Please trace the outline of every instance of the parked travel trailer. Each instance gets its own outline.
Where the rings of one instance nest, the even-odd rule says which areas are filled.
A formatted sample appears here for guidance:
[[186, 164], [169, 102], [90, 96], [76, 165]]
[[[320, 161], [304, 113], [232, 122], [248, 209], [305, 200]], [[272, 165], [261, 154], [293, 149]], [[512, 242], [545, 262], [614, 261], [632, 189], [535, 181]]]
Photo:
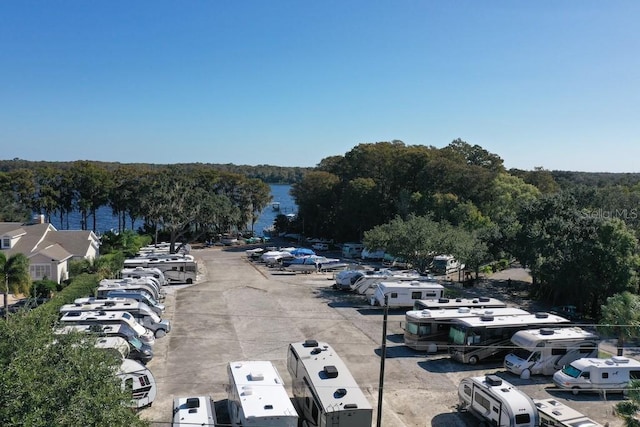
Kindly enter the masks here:
[[511, 338], [517, 331], [539, 327], [559, 327], [570, 324], [569, 320], [559, 316], [542, 312], [538, 313], [512, 316], [503, 316], [485, 315], [478, 317], [455, 319], [450, 328], [449, 341], [449, 353], [452, 359], [464, 363], [475, 364], [482, 360], [492, 357], [503, 356], [512, 347]]
[[361, 257], [362, 252], [364, 248], [364, 244], [350, 242], [342, 244], [342, 258], [357, 258]]
[[383, 260], [385, 255], [385, 251], [381, 249], [372, 250], [365, 248], [361, 251], [361, 255], [360, 255], [363, 260], [375, 260], [379, 261]]
[[152, 346], [142, 343], [135, 332], [127, 325], [104, 325], [94, 324], [92, 325], [69, 325], [61, 327], [55, 330], [54, 333], [59, 334], [79, 333], [94, 334], [100, 337], [118, 337], [124, 339], [127, 343], [129, 348], [127, 357], [145, 364], [149, 362], [153, 357]]
[[488, 375], [484, 377], [466, 377], [460, 383], [458, 389], [458, 395], [460, 403], [459, 408], [464, 411], [468, 411], [476, 417], [492, 426], [499, 427], [538, 427], [540, 418], [537, 407], [534, 402], [529, 396], [498, 376]]
[[161, 317], [165, 310], [165, 305], [155, 300], [148, 292], [142, 291], [134, 291], [120, 290], [116, 289], [107, 292], [105, 296], [101, 297], [94, 297], [97, 298], [126, 298], [135, 300], [146, 304], [155, 312]]
[[640, 379], [640, 361], [620, 356], [614, 356], [608, 359], [592, 358], [583, 358], [575, 360], [562, 368], [553, 375], [553, 382], [561, 389], [571, 390], [573, 394], [577, 394], [581, 391], [623, 392], [631, 380]]
[[129, 278], [136, 279], [146, 277], [153, 277], [163, 286], [168, 284], [165, 277], [164, 273], [160, 269], [156, 268], [134, 267], [136, 268], [123, 268], [120, 272], [121, 278]]
[[172, 427], [215, 426], [217, 422], [214, 403], [210, 396], [198, 396], [194, 397], [183, 397], [174, 399], [173, 408], [173, 418]]
[[124, 260], [124, 268], [134, 268], [138, 267], [149, 268], [158, 268], [164, 275], [167, 283], [184, 283], [191, 284], [196, 281], [197, 271], [197, 263], [191, 255], [180, 255], [174, 254], [166, 257], [134, 258]]
[[[171, 329], [171, 325], [170, 321], [161, 319], [150, 307], [145, 304], [135, 300], [123, 298], [111, 298], [108, 300], [99, 299], [98, 302], [77, 302], [73, 304], [66, 304], [60, 307], [60, 313], [79, 311], [77, 312], [90, 311], [121, 312], [128, 312], [141, 324], [146, 328], [154, 332], [156, 338], [165, 336]], [[82, 297], [79, 301], [84, 301]]]
[[603, 427], [602, 425], [585, 416], [585, 415], [567, 406], [552, 397], [547, 399], [533, 399], [538, 410], [540, 418], [540, 427]]
[[485, 308], [489, 309], [494, 308], [502, 308], [507, 307], [506, 303], [498, 299], [486, 297], [480, 297], [476, 298], [444, 298], [421, 300], [414, 301], [413, 310], [436, 309], [434, 310], [443, 309], [455, 309], [467, 307], [470, 308]]
[[351, 290], [352, 285], [356, 282], [359, 278], [372, 273], [375, 270], [355, 269], [346, 269], [341, 271], [335, 275], [335, 281], [334, 288], [341, 290]]
[[383, 282], [379, 283], [374, 294], [369, 301], [372, 306], [385, 306], [385, 296], [388, 296], [386, 303], [388, 307], [413, 307], [416, 300], [439, 298], [443, 297], [444, 293], [444, 287], [433, 280], [421, 281], [414, 280], [409, 282]]
[[229, 381], [228, 398], [228, 412], [232, 427], [298, 427], [298, 415], [288, 395], [284, 384], [275, 366], [269, 361], [236, 361], [229, 363], [227, 368]]
[[421, 351], [426, 351], [431, 353], [447, 349], [449, 340], [449, 332], [451, 325], [455, 319], [467, 317], [474, 317], [486, 315], [503, 316], [530, 314], [526, 311], [521, 309], [504, 307], [500, 308], [477, 308], [462, 307], [455, 309], [435, 309], [413, 310], [407, 311], [405, 315], [404, 334], [404, 342], [407, 347]]
[[464, 268], [452, 255], [436, 255], [433, 259], [431, 271], [436, 274], [446, 275], [451, 273], [456, 272]]
[[86, 311], [88, 312], [75, 311], [62, 314], [60, 320], [61, 326], [76, 325], [119, 325], [123, 324], [127, 325], [136, 333], [138, 338], [145, 344], [152, 345], [155, 341], [155, 336], [153, 332], [149, 330], [139, 323], [136, 320], [129, 312], [124, 312]]
[[287, 359], [287, 366], [293, 382], [292, 386], [294, 398], [294, 404], [301, 419], [308, 426], [326, 427], [330, 426], [339, 427], [372, 427], [372, 407], [345, 364], [336, 352], [326, 343], [312, 340], [290, 344]]
[[130, 393], [132, 397], [130, 405], [133, 408], [140, 409], [151, 405], [155, 399], [157, 394], [157, 387], [155, 379], [150, 370], [143, 365], [136, 361], [131, 359], [124, 359], [118, 371], [118, 375], [122, 381], [122, 389]]
[[363, 276], [356, 280], [351, 287], [351, 290], [357, 294], [364, 295], [368, 298], [374, 295], [378, 285], [382, 282], [396, 282], [425, 281], [432, 282], [435, 280], [430, 276], [420, 275], [417, 271], [413, 270], [405, 271], [394, 271], [386, 269], [382, 269]]
[[152, 278], [144, 278], [142, 279], [117, 279], [119, 280], [105, 279], [101, 280], [96, 291], [96, 296], [103, 297], [111, 290], [123, 290], [144, 291], [150, 294], [156, 301], [162, 301], [165, 295], [165, 291], [155, 283], [154, 283]]
[[517, 331], [511, 338], [511, 342], [516, 346], [516, 350], [506, 356], [504, 360], [504, 368], [526, 380], [532, 375], [552, 375], [565, 365], [579, 358], [597, 357], [600, 338], [597, 334], [590, 332], [578, 327], [569, 327], [567, 328], [540, 328]]

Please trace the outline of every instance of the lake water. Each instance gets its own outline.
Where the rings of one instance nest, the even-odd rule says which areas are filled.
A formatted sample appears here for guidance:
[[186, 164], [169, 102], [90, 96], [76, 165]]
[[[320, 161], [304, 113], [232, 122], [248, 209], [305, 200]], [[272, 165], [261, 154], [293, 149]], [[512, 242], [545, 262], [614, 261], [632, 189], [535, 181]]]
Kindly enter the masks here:
[[[280, 207], [279, 211], [274, 210], [269, 203], [263, 210], [259, 218], [254, 225], [254, 231], [256, 235], [263, 236], [263, 229], [272, 225], [275, 219], [278, 214], [297, 214], [297, 206], [289, 193], [292, 185], [284, 184], [271, 184], [271, 193], [273, 202], [278, 202]], [[96, 228], [99, 233], [118, 229], [118, 219], [113, 215], [110, 207], [102, 207], [97, 211], [96, 218]], [[69, 215], [68, 228], [66, 222], [61, 225], [59, 216], [51, 218], [51, 224], [59, 230], [69, 229], [76, 230], [81, 230], [81, 216], [79, 212], [74, 212]], [[134, 224], [134, 229], [137, 229], [143, 225], [143, 220], [137, 220]], [[131, 229], [129, 219], [127, 221], [126, 227]], [[91, 217], [89, 220], [89, 227], [93, 226]], [[246, 228], [251, 229], [251, 223]]]

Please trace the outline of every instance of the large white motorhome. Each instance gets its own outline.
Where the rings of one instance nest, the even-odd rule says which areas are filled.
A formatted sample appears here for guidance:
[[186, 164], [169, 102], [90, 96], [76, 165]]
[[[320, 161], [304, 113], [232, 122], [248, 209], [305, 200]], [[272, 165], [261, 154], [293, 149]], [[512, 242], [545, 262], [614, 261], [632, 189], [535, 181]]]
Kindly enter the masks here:
[[94, 324], [92, 325], [68, 325], [56, 329], [53, 333], [60, 334], [80, 333], [93, 334], [102, 337], [118, 337], [123, 339], [127, 342], [129, 349], [127, 357], [138, 361], [144, 364], [148, 363], [153, 357], [153, 351], [150, 345], [142, 343], [135, 332], [127, 325], [104, 325]]
[[124, 359], [116, 374], [122, 379], [122, 388], [127, 392], [131, 394], [131, 398], [130, 407], [138, 409], [143, 408], [151, 405], [155, 399], [157, 392], [157, 387], [155, 379], [150, 370], [140, 363], [131, 359]]
[[214, 427], [217, 422], [214, 403], [210, 396], [197, 396], [193, 397], [189, 397], [175, 398], [173, 405], [173, 420], [172, 427], [182, 427], [205, 426]]
[[496, 375], [488, 375], [484, 377], [466, 377], [460, 383], [458, 389], [458, 395], [460, 403], [459, 409], [468, 411], [475, 416], [492, 426], [499, 427], [538, 427], [540, 417], [534, 401], [526, 394]]
[[383, 282], [419, 281], [433, 281], [433, 277], [421, 275], [416, 270], [402, 271], [393, 271], [385, 269], [380, 270], [376, 270], [359, 278], [351, 285], [350, 290], [358, 294], [367, 296], [369, 298], [374, 294], [379, 284]]
[[127, 325], [136, 333], [138, 338], [145, 344], [152, 345], [155, 341], [155, 336], [153, 332], [149, 330], [139, 323], [136, 320], [129, 312], [116, 312], [94, 311], [88, 312], [72, 311], [62, 315], [60, 319], [62, 326], [73, 325], [119, 325], [123, 324]]
[[339, 355], [326, 343], [312, 340], [290, 344], [287, 359], [288, 370], [293, 382], [292, 386], [294, 397], [294, 404], [300, 417], [307, 426], [314, 427], [332, 426], [337, 427], [371, 427], [372, 421], [372, 407]]
[[229, 363], [227, 368], [229, 381], [228, 398], [228, 409], [231, 425], [235, 427], [251, 426], [270, 427], [298, 427], [298, 415], [288, 395], [283, 381], [274, 365], [269, 361], [236, 361]]
[[433, 258], [432, 267], [431, 271], [436, 274], [442, 275], [446, 275], [451, 273], [456, 272], [464, 268], [452, 255], [438, 255]]
[[603, 427], [602, 425], [585, 416], [585, 415], [567, 406], [552, 397], [545, 399], [533, 399], [538, 410], [540, 418], [540, 427]]
[[164, 305], [158, 302], [150, 296], [147, 292], [123, 291], [113, 290], [115, 291], [109, 291], [106, 296], [90, 297], [78, 298], [73, 301], [77, 304], [80, 303], [84, 304], [89, 303], [103, 303], [109, 301], [121, 301], [125, 299], [134, 300], [145, 304], [151, 308], [158, 316], [162, 315], [165, 309]]
[[407, 347], [421, 351], [426, 351], [431, 353], [447, 349], [449, 340], [449, 331], [452, 324], [455, 319], [467, 317], [475, 317], [485, 315], [504, 316], [530, 314], [526, 311], [521, 309], [504, 307], [498, 308], [477, 308], [462, 307], [455, 309], [433, 309], [413, 310], [407, 311], [405, 315], [404, 336], [404, 342]]
[[577, 394], [581, 391], [623, 392], [631, 380], [640, 379], [640, 361], [620, 356], [614, 356], [608, 359], [592, 358], [583, 358], [575, 360], [558, 371], [553, 376], [553, 381], [560, 389], [571, 390], [573, 394]]
[[567, 328], [542, 328], [523, 330], [517, 332], [512, 336], [511, 341], [516, 347], [515, 351], [508, 353], [504, 360], [504, 368], [526, 380], [532, 375], [552, 375], [565, 365], [579, 358], [597, 357], [600, 338], [597, 334], [590, 332], [578, 327], [569, 327]]
[[145, 277], [152, 277], [156, 279], [162, 285], [168, 285], [164, 273], [160, 269], [151, 267], [147, 268], [143, 267], [136, 267], [134, 268], [123, 268], [120, 272], [121, 278], [130, 278], [135, 279]]
[[143, 278], [141, 279], [104, 279], [100, 281], [96, 292], [96, 296], [103, 297], [111, 290], [128, 290], [145, 291], [151, 295], [155, 299], [159, 301], [163, 300], [165, 296], [165, 291], [155, 282], [153, 278]]
[[141, 324], [146, 328], [154, 332], [156, 338], [165, 336], [172, 329], [169, 320], [163, 320], [147, 305], [136, 300], [123, 298], [111, 298], [107, 301], [101, 300], [98, 302], [82, 302], [71, 304], [66, 304], [60, 307], [60, 313], [94, 311], [117, 312], [128, 312]]
[[414, 301], [413, 310], [422, 310], [427, 309], [431, 310], [446, 309], [455, 309], [467, 307], [468, 308], [484, 308], [488, 309], [495, 308], [502, 308], [507, 307], [506, 303], [498, 299], [486, 297], [479, 297], [475, 298], [444, 298], [421, 300]]
[[512, 347], [511, 338], [517, 331], [539, 327], [560, 327], [571, 323], [568, 319], [548, 313], [538, 312], [539, 313], [513, 316], [501, 316], [487, 315], [457, 319], [456, 318], [450, 328], [449, 343], [449, 353], [452, 359], [464, 363], [475, 364], [484, 359], [503, 355]]
[[138, 267], [149, 268], [158, 268], [164, 275], [167, 283], [185, 283], [190, 284], [195, 283], [197, 274], [197, 263], [191, 255], [178, 255], [175, 254], [165, 257], [136, 258], [126, 259], [124, 262], [124, 268], [134, 268]]
[[443, 297], [444, 293], [444, 287], [433, 280], [421, 281], [414, 280], [414, 281], [383, 282], [379, 283], [374, 294], [369, 301], [372, 306], [385, 306], [385, 296], [387, 297], [386, 301], [387, 307], [413, 307], [416, 300], [439, 298]]

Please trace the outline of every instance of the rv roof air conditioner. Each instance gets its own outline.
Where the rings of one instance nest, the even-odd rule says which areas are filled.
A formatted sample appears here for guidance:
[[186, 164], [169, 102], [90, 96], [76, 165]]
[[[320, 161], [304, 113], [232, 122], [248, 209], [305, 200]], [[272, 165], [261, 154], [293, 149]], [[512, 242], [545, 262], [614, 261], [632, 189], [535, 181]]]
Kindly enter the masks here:
[[495, 375], [487, 375], [485, 378], [486, 383], [491, 386], [498, 386], [502, 384], [502, 379], [499, 377]]
[[303, 345], [305, 347], [318, 347], [318, 343], [316, 340], [312, 340], [310, 339], [305, 341]]
[[462, 299], [460, 298], [456, 298], [455, 301], [458, 302], [462, 302]]
[[438, 301], [440, 303], [448, 303], [449, 301], [449, 299], [447, 298], [439, 298]]
[[494, 320], [494, 316], [491, 314], [484, 314], [479, 318], [483, 321], [492, 321]]
[[610, 360], [613, 363], [628, 363], [629, 361], [629, 359], [625, 357], [617, 356], [612, 356]]
[[249, 381], [263, 381], [264, 379], [264, 374], [260, 372], [251, 372], [249, 375]]
[[327, 378], [337, 378], [338, 376], [338, 371], [336, 367], [332, 365], [326, 365], [328, 366], [324, 366], [323, 371]]
[[549, 314], [545, 312], [536, 312], [535, 315], [536, 318], [548, 318], [549, 316]]
[[469, 313], [471, 311], [469, 307], [460, 307], [459, 309], [458, 307], [458, 312], [461, 313]]

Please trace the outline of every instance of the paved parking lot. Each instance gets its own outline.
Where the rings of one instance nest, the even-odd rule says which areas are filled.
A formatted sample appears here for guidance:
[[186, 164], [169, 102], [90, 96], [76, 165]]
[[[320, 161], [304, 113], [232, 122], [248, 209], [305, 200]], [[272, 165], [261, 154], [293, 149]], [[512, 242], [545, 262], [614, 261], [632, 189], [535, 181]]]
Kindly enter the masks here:
[[[172, 321], [172, 331], [165, 337], [157, 340], [154, 348], [155, 358], [148, 364], [158, 383], [158, 396], [152, 407], [142, 410], [141, 417], [153, 421], [153, 426], [170, 426], [173, 398], [209, 394], [216, 403], [220, 422], [225, 422], [226, 388], [228, 382], [226, 369], [228, 362], [242, 360], [268, 360], [274, 363], [287, 385], [291, 380], [286, 368], [287, 345], [292, 342], [314, 339], [330, 343], [344, 360], [374, 408], [374, 426], [377, 410], [383, 318], [381, 309], [368, 307], [364, 298], [332, 290], [332, 274], [293, 274], [272, 270], [248, 260], [243, 249], [208, 248], [191, 252], [199, 260], [200, 275], [197, 285], [169, 287], [166, 317]], [[400, 322], [404, 320], [404, 310], [390, 312], [387, 328], [387, 354], [383, 387], [382, 425], [390, 427], [457, 426], [478, 425], [477, 421], [469, 415], [457, 412], [457, 386], [463, 377], [493, 373], [518, 386], [534, 398], [555, 397], [603, 424], [620, 427], [623, 423], [612, 415], [613, 406], [622, 397], [609, 395], [607, 400], [596, 394], [572, 395], [547, 390], [552, 386], [549, 378], [540, 377], [525, 381], [505, 372], [499, 363], [467, 366], [450, 361], [446, 355], [424, 355], [403, 347]]]

